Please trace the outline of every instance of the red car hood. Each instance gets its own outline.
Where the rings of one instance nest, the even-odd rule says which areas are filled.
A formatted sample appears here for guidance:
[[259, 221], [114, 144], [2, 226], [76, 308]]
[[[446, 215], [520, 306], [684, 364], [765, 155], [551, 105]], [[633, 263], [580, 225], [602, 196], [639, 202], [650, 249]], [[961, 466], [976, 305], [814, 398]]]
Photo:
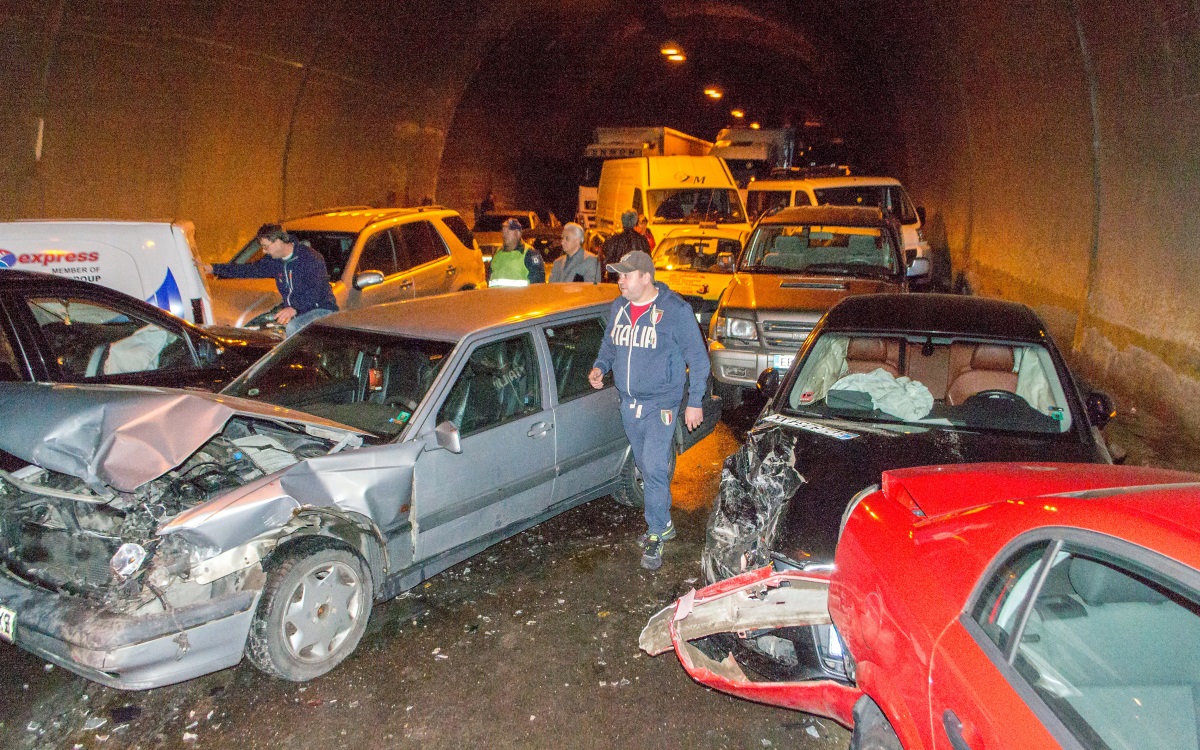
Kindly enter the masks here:
[[1006, 464], [984, 463], [902, 469], [883, 472], [881, 489], [888, 499], [929, 517], [939, 516], [995, 503], [1046, 495], [1054, 495], [1139, 485], [1166, 485], [1194, 483], [1197, 477], [1191, 473], [1146, 467], [1122, 467], [1099, 464], [1024, 463]]

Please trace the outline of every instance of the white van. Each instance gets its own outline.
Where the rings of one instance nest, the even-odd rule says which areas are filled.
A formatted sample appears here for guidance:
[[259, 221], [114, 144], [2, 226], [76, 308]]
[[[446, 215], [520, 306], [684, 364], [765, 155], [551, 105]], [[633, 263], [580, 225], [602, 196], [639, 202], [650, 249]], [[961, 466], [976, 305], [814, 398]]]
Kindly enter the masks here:
[[0, 267], [52, 273], [109, 287], [146, 301], [200, 326], [214, 321], [211, 300], [203, 275], [198, 270], [199, 259], [194, 240], [194, 227], [191, 222], [77, 221], [19, 221], [0, 223]]
[[724, 160], [711, 156], [652, 156], [609, 160], [603, 164], [597, 198], [597, 230], [608, 237], [621, 231], [620, 215], [630, 208], [647, 217], [651, 234], [657, 242], [669, 233], [685, 228], [718, 228], [749, 232], [750, 226], [733, 178]]
[[[924, 237], [923, 228], [925, 213], [923, 208], [915, 207], [899, 181], [889, 177], [851, 176], [847, 167], [830, 168], [804, 168], [776, 177], [752, 180], [748, 186], [746, 203], [751, 219], [755, 220], [772, 210], [794, 206], [854, 206], [877, 207], [896, 216], [901, 225], [903, 244], [906, 256], [912, 250], [914, 257], [927, 259], [927, 264], [910, 265], [911, 269], [930, 268], [933, 261], [930, 246]], [[918, 282], [929, 281], [929, 272], [925, 271], [924, 278], [913, 278]]]

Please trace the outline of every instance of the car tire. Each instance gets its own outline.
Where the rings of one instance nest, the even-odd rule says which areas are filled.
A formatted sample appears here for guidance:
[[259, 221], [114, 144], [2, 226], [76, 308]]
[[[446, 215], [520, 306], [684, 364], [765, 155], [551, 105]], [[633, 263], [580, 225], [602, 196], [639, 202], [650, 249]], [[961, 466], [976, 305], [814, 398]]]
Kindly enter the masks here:
[[864, 695], [855, 705], [853, 713], [855, 722], [851, 737], [850, 750], [904, 750], [893, 728], [876, 703]]
[[270, 675], [295, 682], [311, 680], [332, 670], [357, 647], [371, 613], [373, 588], [370, 573], [358, 555], [341, 547], [307, 545], [289, 552], [285, 550], [282, 559], [268, 569], [268, 578], [249, 633], [246, 655], [257, 668]]
[[[620, 479], [620, 485], [614, 495], [614, 499], [619, 503], [630, 507], [643, 508], [645, 500], [644, 495], [644, 486], [640, 470], [637, 467], [631, 451], [627, 456], [621, 470]], [[676, 466], [677, 457], [673, 448], [671, 455], [670, 466], [670, 476], [673, 477]]]

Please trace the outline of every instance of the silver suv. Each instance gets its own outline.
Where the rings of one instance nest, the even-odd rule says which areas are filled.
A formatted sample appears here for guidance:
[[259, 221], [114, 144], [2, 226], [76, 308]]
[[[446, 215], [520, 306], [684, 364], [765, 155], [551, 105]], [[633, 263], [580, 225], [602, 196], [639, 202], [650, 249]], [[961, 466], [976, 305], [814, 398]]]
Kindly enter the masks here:
[[[335, 297], [341, 310], [487, 286], [482, 254], [465, 222], [457, 212], [436, 205], [416, 208], [385, 208], [353, 207], [324, 211], [282, 221], [283, 228], [318, 251], [324, 257]], [[215, 319], [219, 323], [252, 328], [268, 326], [280, 300], [273, 279], [209, 279]], [[242, 264], [256, 261], [262, 253], [256, 237], [234, 256], [231, 262]]]

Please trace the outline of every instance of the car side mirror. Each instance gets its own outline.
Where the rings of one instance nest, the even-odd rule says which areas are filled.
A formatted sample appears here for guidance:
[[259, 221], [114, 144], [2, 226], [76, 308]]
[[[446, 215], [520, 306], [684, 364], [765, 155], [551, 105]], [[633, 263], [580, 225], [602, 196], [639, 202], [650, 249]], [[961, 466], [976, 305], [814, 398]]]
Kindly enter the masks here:
[[354, 288], [360, 290], [372, 286], [381, 284], [384, 280], [384, 276], [382, 272], [373, 270], [366, 270], [355, 275], [353, 283]]
[[924, 226], [927, 220], [926, 217], [926, 209], [922, 206], [917, 206], [915, 210], [922, 225]]
[[909, 262], [906, 274], [910, 277], [919, 277], [928, 275], [931, 271], [931, 265], [928, 258], [914, 258]]
[[780, 382], [780, 377], [778, 372], [774, 367], [769, 367], [758, 376], [756, 384], [757, 388], [762, 395], [768, 399], [773, 398], [778, 390]]
[[455, 454], [461, 454], [462, 451], [460, 434], [458, 428], [452, 421], [447, 420], [435, 426], [435, 433], [437, 446], [445, 449]]
[[1091, 392], [1085, 400], [1087, 416], [1091, 424], [1097, 428], [1103, 428], [1117, 414], [1111, 398], [1107, 394], [1100, 392]]
[[717, 259], [717, 267], [723, 271], [733, 271], [734, 261], [733, 254], [728, 252], [723, 252], [718, 254]]

